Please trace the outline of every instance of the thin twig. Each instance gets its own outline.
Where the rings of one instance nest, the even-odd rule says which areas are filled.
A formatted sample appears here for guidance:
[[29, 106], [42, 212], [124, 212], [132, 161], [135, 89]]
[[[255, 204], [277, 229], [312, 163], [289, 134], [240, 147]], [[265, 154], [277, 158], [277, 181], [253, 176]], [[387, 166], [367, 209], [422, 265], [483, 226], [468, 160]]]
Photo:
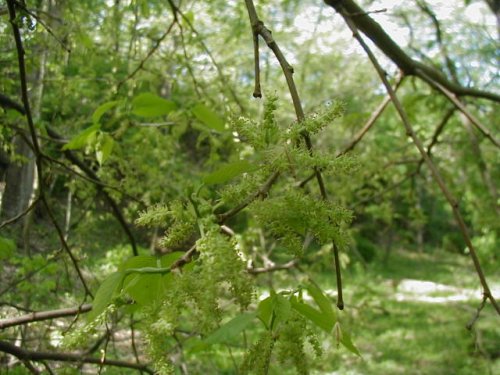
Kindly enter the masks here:
[[481, 302], [474, 315], [471, 319], [467, 324], [466, 327], [469, 331], [472, 330], [473, 327], [475, 323], [478, 319], [482, 310], [483, 310], [486, 304], [488, 297], [486, 294], [483, 294], [483, 297]]
[[463, 113], [478, 130], [496, 146], [500, 148], [500, 143], [484, 125], [471, 113], [467, 109], [461, 101], [450, 91], [445, 87], [425, 73], [423, 70], [417, 70], [422, 79], [426, 82], [431, 86], [443, 94], [456, 108]]
[[175, 18], [168, 27], [164, 34], [163, 34], [158, 38], [153, 46], [149, 51], [145, 57], [141, 60], [139, 64], [127, 77], [120, 81], [117, 85], [116, 91], [118, 91], [125, 82], [131, 79], [143, 68], [145, 64], [158, 49], [164, 40], [170, 33], [176, 23]]
[[247, 268], [247, 272], [251, 274], [255, 274], [268, 273], [277, 271], [282, 270], [288, 270], [293, 268], [297, 266], [298, 261], [297, 260], [293, 260], [284, 264], [269, 266], [270, 267], [252, 268]]
[[[381, 26], [368, 15], [363, 9], [358, 6], [354, 0], [323, 0], [329, 5], [342, 15], [346, 21], [348, 20], [362, 32], [389, 58], [407, 75], [413, 75], [421, 78], [420, 72], [423, 72], [458, 96], [468, 96], [487, 99], [496, 102], [500, 102], [500, 95], [495, 93], [473, 88], [464, 87], [454, 82], [449, 81], [442, 72], [431, 66], [412, 59], [385, 31]], [[351, 14], [366, 13], [361, 17], [350, 17]]]
[[24, 5], [22, 1], [17, 1], [16, 4], [28, 14], [34, 18], [36, 19], [36, 21], [40, 23], [45, 29], [60, 45], [66, 52], [71, 53], [71, 50], [52, 30], [39, 16], [35, 14]]
[[39, 201], [39, 197], [36, 197], [31, 203], [24, 211], [13, 217], [4, 221], [0, 224], [0, 229], [15, 222], [26, 215], [27, 214], [34, 208]]

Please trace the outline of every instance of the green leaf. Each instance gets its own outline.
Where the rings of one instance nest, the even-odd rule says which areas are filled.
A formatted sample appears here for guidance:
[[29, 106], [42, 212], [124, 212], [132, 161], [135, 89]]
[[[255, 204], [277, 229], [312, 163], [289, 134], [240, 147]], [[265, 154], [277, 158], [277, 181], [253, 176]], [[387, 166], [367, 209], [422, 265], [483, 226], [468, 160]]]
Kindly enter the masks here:
[[256, 166], [244, 160], [231, 163], [225, 165], [208, 175], [204, 177], [203, 182], [206, 184], [218, 184], [223, 183], [243, 173], [252, 171], [256, 169]]
[[140, 256], [135, 256], [128, 259], [119, 266], [119, 271], [124, 271], [131, 268], [136, 268], [153, 267], [157, 266], [157, 259], [155, 256], [143, 255], [138, 255]]
[[7, 259], [13, 256], [16, 249], [16, 245], [14, 241], [11, 239], [0, 236], [0, 260]]
[[256, 313], [244, 313], [237, 316], [220, 327], [203, 340], [207, 344], [230, 344], [232, 340], [252, 323], [256, 316]]
[[158, 96], [151, 93], [145, 93], [140, 95], [133, 99], [132, 104], [132, 113], [139, 116], [146, 117], [154, 117], [166, 115], [168, 114], [176, 108], [176, 104], [172, 101], [164, 99]]
[[161, 288], [162, 275], [156, 274], [142, 274], [134, 274], [127, 276], [126, 285], [124, 289], [128, 295], [136, 301], [140, 305], [144, 306], [149, 305], [157, 301], [160, 296]]
[[362, 357], [359, 351], [352, 341], [351, 337], [348, 332], [345, 331], [341, 326], [340, 322], [337, 322], [334, 326], [333, 333], [335, 337], [337, 344], [337, 348], [340, 342], [346, 349], [347, 349], [354, 354], [360, 356], [358, 357]]
[[101, 284], [98, 289], [94, 298], [91, 311], [87, 316], [87, 321], [90, 322], [97, 318], [108, 306], [112, 301], [115, 296], [119, 291], [120, 287], [122, 284], [124, 274], [121, 272], [115, 272], [107, 277]]
[[161, 267], [165, 267], [163, 268], [169, 267], [185, 254], [185, 253], [180, 251], [176, 251], [162, 256], [160, 260]]
[[322, 329], [329, 333], [330, 333], [333, 327], [335, 322], [331, 318], [327, 316], [323, 313], [308, 305], [299, 301], [296, 297], [292, 297], [290, 301], [293, 308], [303, 316]]
[[204, 104], [198, 103], [191, 110], [195, 117], [209, 128], [219, 131], [224, 131], [224, 122], [221, 117], [206, 106]]
[[289, 300], [280, 294], [276, 294], [273, 299], [273, 307], [274, 319], [273, 324], [272, 322], [273, 327], [277, 327], [279, 323], [284, 322], [289, 318], [291, 310], [291, 305]]
[[331, 319], [334, 320], [336, 319], [334, 311], [332, 306], [332, 302], [330, 300], [317, 285], [313, 283], [309, 283], [306, 287], [309, 293], [324, 314]]
[[361, 354], [357, 348], [352, 341], [352, 339], [350, 335], [346, 332], [343, 329], [342, 333], [341, 340], [340, 340], [343, 346], [351, 352], [359, 356], [360, 357], [362, 357]]
[[93, 140], [96, 134], [100, 127], [100, 124], [97, 123], [84, 130], [70, 140], [67, 144], [62, 147], [62, 150], [71, 150], [80, 149], [84, 147]]
[[[164, 286], [166, 286], [162, 276], [167, 276], [169, 275], [135, 273], [126, 276], [123, 284], [124, 291], [140, 305], [145, 306], [154, 303], [160, 296]], [[154, 256], [141, 255], [130, 258], [121, 265], [119, 269], [124, 273], [128, 269], [139, 269], [158, 268], [162, 266], [160, 259]]]
[[96, 148], [96, 158], [99, 164], [100, 165], [104, 165], [103, 164], [109, 157], [111, 153], [114, 146], [114, 139], [107, 133], [102, 133], [98, 144]]
[[272, 297], [270, 296], [260, 302], [257, 309], [257, 317], [260, 319], [267, 329], [270, 329], [273, 311], [273, 304]]
[[94, 112], [92, 116], [92, 120], [94, 124], [99, 122], [99, 121], [104, 114], [109, 110], [117, 105], [122, 101], [112, 101], [106, 102], [99, 106]]

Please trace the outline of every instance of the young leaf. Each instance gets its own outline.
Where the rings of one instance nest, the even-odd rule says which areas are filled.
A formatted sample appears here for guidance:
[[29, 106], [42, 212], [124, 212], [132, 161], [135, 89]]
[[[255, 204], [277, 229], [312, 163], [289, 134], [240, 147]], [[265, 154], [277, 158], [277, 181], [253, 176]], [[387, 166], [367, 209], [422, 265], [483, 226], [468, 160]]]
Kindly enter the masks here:
[[140, 256], [135, 256], [128, 259], [122, 263], [119, 267], [119, 271], [124, 271], [131, 268], [135, 268], [154, 267], [157, 265], [157, 258], [153, 256], [143, 255], [138, 255]]
[[62, 150], [71, 150], [80, 149], [86, 146], [95, 136], [100, 127], [101, 126], [97, 123], [84, 130], [70, 140], [67, 144], [62, 147]]
[[342, 332], [342, 337], [340, 341], [344, 347], [353, 353], [359, 356], [360, 357], [362, 357], [361, 354], [357, 348], [352, 341], [351, 337], [347, 332], [343, 331]]
[[215, 130], [220, 131], [224, 131], [224, 121], [214, 112], [203, 104], [199, 103], [192, 108], [192, 112], [196, 118], [208, 127]]
[[124, 275], [122, 272], [115, 272], [107, 277], [100, 285], [97, 291], [93, 302], [92, 309], [87, 316], [87, 321], [90, 322], [97, 318], [106, 308], [112, 301], [115, 295], [122, 284], [123, 279]]
[[244, 313], [237, 316], [213, 332], [207, 337], [203, 340], [207, 344], [227, 344], [231, 343], [231, 340], [249, 326], [256, 317], [256, 313]]
[[124, 289], [130, 297], [131, 297], [140, 305], [145, 306], [153, 303], [160, 297], [162, 275], [156, 274], [142, 274], [133, 274], [127, 277], [127, 280], [124, 284]]
[[340, 322], [336, 322], [334, 326], [333, 332], [336, 338], [337, 346], [338, 347], [339, 343], [340, 343], [347, 349], [354, 354], [360, 356], [358, 357], [362, 357], [359, 351], [356, 347], [352, 341], [351, 336], [341, 327]]
[[97, 108], [94, 112], [92, 116], [92, 120], [94, 124], [98, 123], [101, 118], [106, 112], [120, 103], [120, 101], [110, 101], [104, 103]]
[[307, 290], [318, 306], [323, 313], [328, 317], [333, 320], [335, 320], [335, 314], [332, 305], [332, 303], [329, 298], [325, 296], [325, 295], [322, 291], [317, 285], [313, 283], [309, 283], [307, 286]]
[[291, 310], [291, 305], [289, 300], [280, 294], [276, 294], [273, 299], [273, 308], [274, 316], [273, 327], [277, 327], [279, 323], [287, 320], [290, 314]]
[[203, 182], [206, 184], [218, 184], [223, 183], [243, 173], [255, 170], [255, 166], [247, 161], [243, 160], [230, 163], [225, 165], [208, 175], [204, 177]]
[[267, 329], [270, 329], [271, 322], [273, 311], [273, 307], [272, 296], [270, 296], [260, 302], [257, 309], [257, 317], [260, 319]]
[[176, 104], [169, 100], [164, 99], [158, 96], [151, 93], [143, 93], [133, 99], [132, 104], [132, 113], [139, 116], [146, 117], [155, 117], [169, 114], [173, 110], [176, 108]]
[[304, 303], [298, 301], [297, 297], [292, 297], [290, 301], [293, 308], [302, 315], [320, 328], [324, 330], [329, 333], [330, 333], [334, 325], [334, 320], [327, 316], [323, 313]]
[[[134, 273], [126, 276], [123, 284], [125, 292], [140, 305], [148, 305], [156, 301], [160, 294], [162, 287], [162, 275]], [[157, 268], [159, 264], [158, 258], [154, 256], [140, 255], [128, 259], [119, 267], [120, 271], [124, 272], [128, 269], [136, 269]]]
[[181, 257], [185, 254], [185, 253], [181, 251], [177, 251], [175, 252], [169, 253], [162, 256], [160, 260], [161, 267], [165, 268], [170, 266]]
[[102, 165], [109, 157], [112, 151], [114, 144], [114, 140], [110, 135], [106, 133], [102, 133], [98, 144], [96, 150], [96, 157], [99, 164], [100, 165]]

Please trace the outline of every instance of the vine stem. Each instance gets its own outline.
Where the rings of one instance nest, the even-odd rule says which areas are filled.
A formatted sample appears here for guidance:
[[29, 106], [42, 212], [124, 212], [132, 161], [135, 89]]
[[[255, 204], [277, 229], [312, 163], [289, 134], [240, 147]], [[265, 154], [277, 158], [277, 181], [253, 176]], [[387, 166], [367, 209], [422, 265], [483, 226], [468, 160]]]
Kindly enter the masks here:
[[483, 292], [500, 316], [500, 307], [497, 303], [490, 289], [483, 271], [475, 248], [473, 245], [464, 220], [458, 208], [458, 203], [451, 193], [440, 174], [437, 168], [424, 147], [423, 144], [415, 132], [402, 105], [388, 81], [385, 72], [369, 47], [365, 42], [359, 33], [356, 26], [342, 8], [339, 9], [346, 23], [352, 32], [354, 37], [366, 53], [385, 87], [405, 127], [408, 136], [410, 136], [425, 162], [429, 168], [434, 179], [451, 207], [454, 216], [468, 249], [481, 284], [483, 288]]

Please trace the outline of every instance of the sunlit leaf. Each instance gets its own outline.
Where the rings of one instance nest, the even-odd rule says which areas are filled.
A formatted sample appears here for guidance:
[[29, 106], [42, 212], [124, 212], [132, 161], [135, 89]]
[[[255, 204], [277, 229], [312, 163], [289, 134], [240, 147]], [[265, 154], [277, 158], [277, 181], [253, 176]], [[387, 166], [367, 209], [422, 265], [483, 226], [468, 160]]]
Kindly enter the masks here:
[[118, 105], [121, 101], [110, 101], [105, 103], [104, 103], [97, 108], [94, 112], [92, 116], [92, 119], [93, 123], [98, 123], [103, 115], [109, 110], [114, 107]]
[[91, 140], [93, 140], [96, 134], [100, 127], [100, 124], [94, 124], [81, 132], [73, 138], [66, 144], [62, 148], [62, 150], [74, 150], [83, 148], [89, 144]]
[[320, 328], [329, 333], [330, 333], [334, 325], [335, 321], [333, 320], [325, 314], [308, 305], [304, 303], [299, 301], [296, 297], [292, 297], [290, 301], [293, 308], [303, 316], [310, 321]]
[[132, 113], [138, 116], [147, 117], [154, 117], [166, 115], [168, 114], [176, 108], [176, 104], [169, 100], [164, 99], [158, 96], [151, 93], [143, 93], [133, 99], [132, 104]]
[[108, 306], [112, 302], [122, 283], [124, 275], [122, 272], [115, 272], [107, 277], [101, 284], [98, 289], [93, 300], [92, 309], [87, 316], [88, 322], [92, 321], [100, 315]]
[[105, 164], [104, 163], [109, 157], [113, 149], [114, 145], [114, 140], [110, 135], [106, 133], [102, 133], [98, 144], [96, 148], [96, 158], [99, 164], [100, 165]]
[[306, 287], [309, 293], [316, 303], [322, 312], [324, 314], [331, 319], [335, 321], [335, 314], [333, 309], [331, 300], [327, 297], [319, 287], [313, 283], [309, 283]]

